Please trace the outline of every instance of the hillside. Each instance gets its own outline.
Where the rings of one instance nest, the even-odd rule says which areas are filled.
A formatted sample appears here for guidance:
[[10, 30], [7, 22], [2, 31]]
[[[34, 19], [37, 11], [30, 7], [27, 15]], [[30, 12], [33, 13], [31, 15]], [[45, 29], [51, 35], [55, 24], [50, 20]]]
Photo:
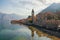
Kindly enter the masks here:
[[11, 26], [11, 20], [19, 20], [24, 17], [22, 17], [22, 16], [14, 14], [10, 14], [0, 13], [0, 26], [3, 26], [1, 27], [0, 28], [1, 29], [6, 28], [10, 28], [8, 27]]
[[45, 9], [38, 13], [50, 12], [56, 13], [54, 12], [59, 11], [60, 11], [60, 3], [54, 3], [52, 4]]

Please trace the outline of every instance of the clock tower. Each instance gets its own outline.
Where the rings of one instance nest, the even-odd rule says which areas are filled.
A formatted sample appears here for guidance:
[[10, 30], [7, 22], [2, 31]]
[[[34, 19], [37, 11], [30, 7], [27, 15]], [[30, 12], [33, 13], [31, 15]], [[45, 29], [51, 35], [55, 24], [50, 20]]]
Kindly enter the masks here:
[[34, 23], [34, 10], [32, 8], [32, 23]]

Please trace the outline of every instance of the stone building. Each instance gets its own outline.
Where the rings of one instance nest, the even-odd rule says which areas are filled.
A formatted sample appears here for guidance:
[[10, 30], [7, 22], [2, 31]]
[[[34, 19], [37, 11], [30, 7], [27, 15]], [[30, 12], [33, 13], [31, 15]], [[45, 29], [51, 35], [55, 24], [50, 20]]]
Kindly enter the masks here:
[[32, 8], [32, 23], [34, 23], [34, 10]]
[[36, 16], [34, 14], [34, 10], [32, 8], [31, 15], [32, 16], [28, 16], [27, 20], [26, 18], [26, 23], [31, 23], [35, 24], [36, 22]]

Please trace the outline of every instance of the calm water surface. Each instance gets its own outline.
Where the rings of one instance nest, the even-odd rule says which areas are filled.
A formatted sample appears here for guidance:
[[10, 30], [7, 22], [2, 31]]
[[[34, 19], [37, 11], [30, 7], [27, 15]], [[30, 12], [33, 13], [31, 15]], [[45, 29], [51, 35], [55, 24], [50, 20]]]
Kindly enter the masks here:
[[46, 36], [48, 35], [40, 31], [35, 28], [34, 28], [31, 26], [28, 27], [28, 26], [16, 24], [6, 23], [7, 24], [2, 24], [0, 27], [0, 40], [53, 40], [50, 38]]

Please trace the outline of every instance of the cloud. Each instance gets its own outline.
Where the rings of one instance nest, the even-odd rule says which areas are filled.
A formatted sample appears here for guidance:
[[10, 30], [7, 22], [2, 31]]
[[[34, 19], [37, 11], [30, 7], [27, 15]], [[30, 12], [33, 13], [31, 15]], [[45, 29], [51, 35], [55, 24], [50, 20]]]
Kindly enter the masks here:
[[60, 3], [60, 0], [38, 0], [41, 2], [47, 5], [54, 3]]
[[45, 0], [37, 0], [43, 3], [45, 3], [47, 1]]
[[[44, 3], [46, 1], [42, 0], [1, 0], [0, 3], [1, 4], [0, 7], [0, 12], [9, 13], [7, 14], [15, 13], [19, 15], [26, 15], [24, 16], [29, 15], [31, 15], [31, 10], [34, 9], [35, 10], [35, 14], [37, 14], [36, 11], [37, 13], [39, 9], [40, 11], [47, 7]], [[42, 2], [43, 2], [43, 3], [42, 4]]]

